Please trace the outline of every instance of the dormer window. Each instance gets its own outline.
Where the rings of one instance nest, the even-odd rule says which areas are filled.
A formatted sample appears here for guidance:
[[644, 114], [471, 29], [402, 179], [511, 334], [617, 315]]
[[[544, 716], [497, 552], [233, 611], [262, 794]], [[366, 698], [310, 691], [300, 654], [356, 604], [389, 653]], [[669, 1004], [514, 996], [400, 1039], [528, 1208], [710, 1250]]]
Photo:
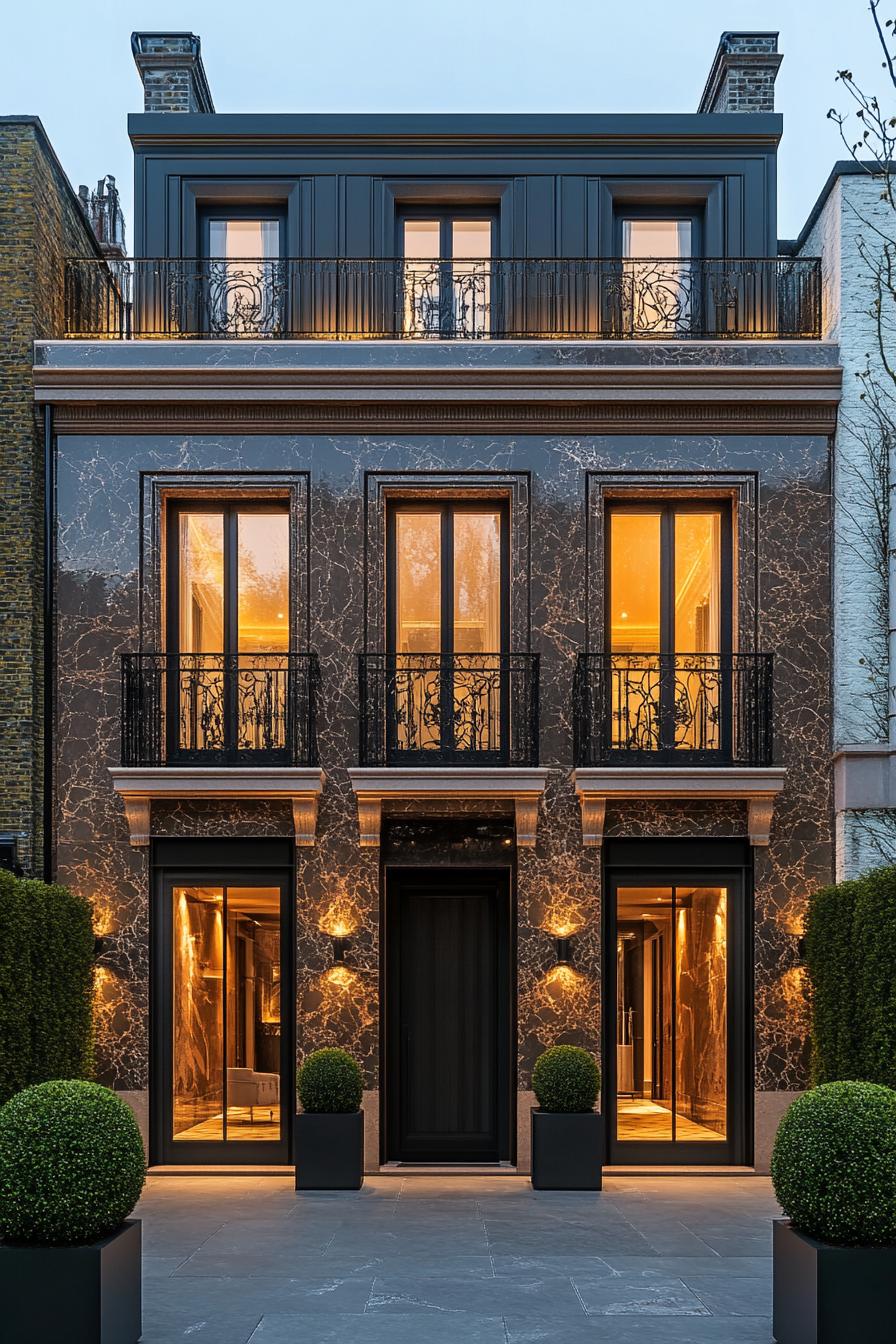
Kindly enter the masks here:
[[622, 217], [619, 221], [620, 235], [622, 310], [624, 329], [632, 336], [668, 336], [672, 338], [689, 333], [701, 310], [697, 289], [700, 271], [690, 263], [699, 255], [699, 219], [691, 214], [661, 214], [646, 210]]
[[404, 334], [416, 337], [451, 338], [483, 338], [491, 333], [492, 265], [496, 219], [487, 211], [436, 210], [407, 213], [399, 222], [399, 241], [403, 258], [401, 311]]
[[276, 214], [265, 215], [255, 209], [245, 213], [216, 213], [207, 217], [204, 231], [205, 245], [202, 272], [206, 325], [210, 336], [229, 337], [279, 336], [284, 332], [287, 307], [287, 276], [283, 256], [284, 219]]

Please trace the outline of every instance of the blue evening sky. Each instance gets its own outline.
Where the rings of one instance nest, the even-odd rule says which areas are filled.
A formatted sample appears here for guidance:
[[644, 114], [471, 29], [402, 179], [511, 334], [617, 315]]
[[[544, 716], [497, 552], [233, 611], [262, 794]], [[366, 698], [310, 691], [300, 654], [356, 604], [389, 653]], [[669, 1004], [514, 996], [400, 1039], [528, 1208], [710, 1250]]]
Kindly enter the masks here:
[[835, 160], [846, 156], [825, 111], [847, 103], [834, 75], [845, 64], [882, 95], [886, 92], [866, 0], [544, 0], [265, 0], [192, 0], [186, 3], [144, 0], [7, 0], [0, 24], [0, 114], [39, 114], [73, 184], [94, 184], [105, 172], [115, 174], [123, 194], [130, 237], [132, 165], [125, 114], [142, 109], [142, 93], [128, 44], [132, 29], [192, 30], [200, 35], [207, 74], [217, 111], [439, 111], [687, 112], [695, 110], [721, 30], [778, 29], [784, 60], [777, 83], [777, 107], [784, 115], [785, 133], [779, 156], [779, 236], [797, 233]]

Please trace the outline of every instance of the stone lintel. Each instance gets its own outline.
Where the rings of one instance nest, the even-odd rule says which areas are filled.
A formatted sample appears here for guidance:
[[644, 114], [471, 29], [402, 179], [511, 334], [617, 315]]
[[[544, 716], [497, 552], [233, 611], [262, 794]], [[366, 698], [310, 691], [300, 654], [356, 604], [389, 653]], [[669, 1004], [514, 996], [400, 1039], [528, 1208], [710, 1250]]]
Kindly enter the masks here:
[[234, 799], [285, 800], [291, 803], [296, 846], [314, 845], [319, 798], [324, 782], [324, 772], [316, 767], [197, 767], [109, 767], [113, 788], [122, 797], [132, 846], [141, 847], [149, 844], [151, 836], [151, 804], [153, 799]]
[[623, 800], [650, 800], [665, 799], [686, 800], [737, 799], [746, 801], [748, 832], [751, 845], [768, 846], [775, 799], [784, 787], [786, 771], [780, 767], [608, 767], [604, 768], [579, 768], [574, 773], [574, 781], [582, 812], [583, 845], [591, 847], [602, 847], [607, 804]]
[[415, 800], [419, 802], [440, 802], [450, 812], [454, 804], [460, 814], [470, 800], [507, 801], [514, 806], [516, 842], [519, 847], [532, 847], [536, 844], [539, 807], [549, 772], [543, 768], [469, 767], [366, 767], [351, 769], [349, 773], [357, 798], [359, 825], [359, 841], [362, 848], [379, 846], [383, 804], [393, 800]]

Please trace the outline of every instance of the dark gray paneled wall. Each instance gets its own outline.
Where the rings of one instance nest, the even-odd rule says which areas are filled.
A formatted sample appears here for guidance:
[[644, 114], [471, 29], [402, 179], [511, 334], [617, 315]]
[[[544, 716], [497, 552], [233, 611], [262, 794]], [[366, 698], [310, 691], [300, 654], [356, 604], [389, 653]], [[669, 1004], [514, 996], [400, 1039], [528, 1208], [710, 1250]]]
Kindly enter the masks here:
[[775, 156], [782, 125], [778, 115], [479, 117], [319, 117], [145, 114], [128, 119], [136, 156], [135, 247], [137, 256], [189, 256], [197, 253], [197, 213], [204, 204], [223, 199], [279, 203], [287, 210], [289, 254], [310, 257], [394, 255], [396, 206], [434, 201], [495, 205], [500, 215], [500, 253], [524, 257], [613, 255], [613, 203], [662, 201], [706, 209], [706, 255], [769, 256], [776, 254]]

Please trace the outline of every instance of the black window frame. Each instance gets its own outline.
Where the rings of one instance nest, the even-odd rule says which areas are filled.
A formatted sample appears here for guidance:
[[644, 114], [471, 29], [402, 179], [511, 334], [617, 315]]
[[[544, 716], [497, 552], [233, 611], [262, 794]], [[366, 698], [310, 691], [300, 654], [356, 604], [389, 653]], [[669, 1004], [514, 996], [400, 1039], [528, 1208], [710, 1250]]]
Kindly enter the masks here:
[[[386, 706], [386, 752], [389, 763], [423, 764], [458, 763], [473, 759], [480, 764], [503, 764], [509, 752], [510, 705], [509, 701], [510, 603], [510, 501], [505, 497], [482, 496], [477, 498], [396, 499], [388, 501], [386, 515], [386, 545], [385, 644], [388, 668]], [[455, 747], [452, 714], [454, 687], [452, 664], [456, 651], [454, 645], [454, 519], [458, 514], [481, 512], [485, 509], [499, 513], [501, 529], [500, 562], [500, 648], [481, 652], [500, 656], [500, 728], [501, 750], [494, 752], [473, 752]], [[441, 519], [440, 545], [440, 649], [431, 655], [441, 660], [440, 685], [440, 748], [415, 751], [399, 749], [396, 738], [395, 673], [400, 655], [396, 647], [397, 623], [397, 518], [400, 513], [439, 514]]]
[[[660, 626], [659, 649], [629, 654], [631, 658], [659, 655], [659, 747], [655, 749], [618, 747], [611, 749], [612, 758], [633, 763], [683, 765], [724, 761], [731, 757], [733, 737], [734, 646], [735, 642], [734, 535], [732, 501], [721, 496], [702, 498], [654, 495], [641, 498], [611, 498], [606, 503], [604, 525], [603, 607], [603, 649], [611, 668], [614, 655], [624, 659], [626, 653], [613, 649], [611, 600], [612, 582], [612, 517], [617, 514], [660, 514]], [[719, 649], [675, 650], [675, 514], [703, 513], [716, 510], [720, 516], [720, 614]], [[719, 656], [719, 748], [700, 750], [671, 746], [675, 739], [676, 659], [691, 657]], [[613, 694], [609, 684], [614, 674], [610, 671], [605, 692], [607, 699], [602, 711], [606, 723], [607, 741], [612, 741], [611, 718]]]
[[[289, 638], [287, 651], [271, 651], [271, 656], [282, 654], [289, 664], [289, 654], [296, 652], [295, 578], [292, 533], [294, 525], [289, 501], [278, 496], [269, 498], [220, 496], [214, 499], [181, 497], [169, 501], [166, 510], [165, 617], [164, 621], [167, 682], [165, 695], [167, 745], [166, 758], [170, 764], [222, 763], [290, 764], [288, 744], [282, 750], [254, 751], [237, 748], [237, 675], [239, 667], [238, 625], [239, 573], [238, 542], [238, 516], [242, 513], [282, 513], [288, 519], [288, 602]], [[220, 749], [186, 750], [179, 745], [179, 712], [178, 705], [181, 659], [199, 656], [180, 648], [180, 575], [181, 563], [179, 518], [184, 512], [223, 515], [223, 612], [224, 648], [207, 656], [220, 655], [224, 669], [224, 746]]]
[[[602, 1110], [607, 1119], [606, 1142], [609, 1163], [744, 1165], [751, 1159], [752, 1131], [749, 1103], [752, 1095], [753, 1043], [753, 919], [752, 915], [753, 873], [746, 843], [729, 840], [610, 841], [604, 862], [603, 943], [603, 977], [602, 1052], [607, 1064], [603, 1079]], [[616, 1137], [617, 949], [617, 888], [642, 885], [675, 887], [720, 885], [728, 889], [727, 971], [727, 1120], [725, 1140], [621, 1140]]]
[[[499, 297], [495, 290], [497, 277], [493, 265], [489, 271], [489, 321], [482, 331], [459, 332], [455, 316], [454, 300], [455, 294], [453, 268], [455, 264], [452, 242], [452, 224], [459, 219], [486, 220], [490, 223], [490, 239], [489, 256], [480, 260], [492, 263], [497, 259], [499, 232], [499, 212], [493, 205], [480, 207], [466, 204], [456, 206], [440, 203], [431, 207], [424, 205], [402, 206], [396, 214], [396, 254], [400, 263], [398, 270], [403, 296], [405, 275], [404, 262], [431, 261], [438, 273], [438, 337], [445, 339], [457, 339], [459, 335], [481, 338], [490, 337], [498, 325], [495, 320]], [[412, 220], [438, 221], [440, 229], [439, 259], [416, 258], [406, 255], [404, 247], [405, 223]], [[395, 307], [399, 323], [403, 321], [403, 300]], [[415, 334], [437, 335], [433, 332]]]
[[683, 262], [702, 260], [704, 252], [705, 213], [702, 207], [683, 204], [646, 203], [630, 204], [618, 201], [615, 206], [613, 216], [613, 244], [616, 257], [627, 260], [639, 260], [634, 258], [628, 258], [623, 252], [623, 226], [626, 221], [649, 220], [689, 221], [691, 225], [691, 250], [688, 257], [679, 259]]

